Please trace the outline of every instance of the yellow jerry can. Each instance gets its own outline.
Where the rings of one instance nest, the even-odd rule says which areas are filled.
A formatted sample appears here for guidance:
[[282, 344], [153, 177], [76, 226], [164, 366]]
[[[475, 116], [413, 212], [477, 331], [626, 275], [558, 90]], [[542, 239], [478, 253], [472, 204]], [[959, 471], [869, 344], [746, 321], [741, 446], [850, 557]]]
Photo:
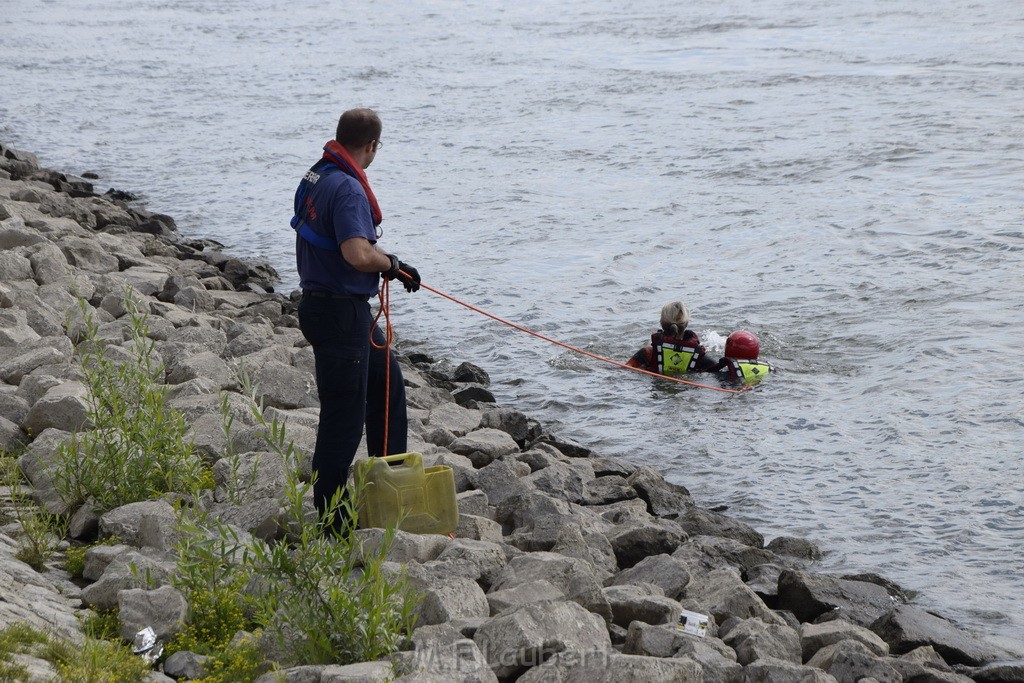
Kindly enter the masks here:
[[399, 529], [412, 533], [449, 535], [458, 527], [458, 508], [455, 490], [454, 474], [451, 467], [442, 465], [424, 468], [421, 453], [411, 452], [383, 457], [372, 457], [356, 464], [355, 473], [357, 488], [362, 487], [362, 494], [358, 503], [358, 519], [360, 528], [376, 527], [382, 528], [396, 523], [401, 518]]

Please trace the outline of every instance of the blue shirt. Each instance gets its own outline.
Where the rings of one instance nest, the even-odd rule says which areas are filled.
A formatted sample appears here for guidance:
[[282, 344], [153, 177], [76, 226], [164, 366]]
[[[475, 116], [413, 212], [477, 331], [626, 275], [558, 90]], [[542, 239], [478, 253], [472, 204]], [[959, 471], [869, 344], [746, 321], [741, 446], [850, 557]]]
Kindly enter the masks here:
[[[300, 182], [300, 189], [305, 186], [307, 202], [305, 207], [296, 207], [296, 213], [318, 234], [329, 237], [338, 245], [349, 238], [362, 237], [375, 245], [377, 237], [369, 201], [359, 181], [332, 164], [317, 163]], [[322, 291], [357, 296], [374, 296], [378, 292], [380, 272], [367, 273], [358, 271], [345, 261], [338, 246], [333, 249], [318, 248], [297, 234], [296, 241], [296, 260], [301, 289]]]

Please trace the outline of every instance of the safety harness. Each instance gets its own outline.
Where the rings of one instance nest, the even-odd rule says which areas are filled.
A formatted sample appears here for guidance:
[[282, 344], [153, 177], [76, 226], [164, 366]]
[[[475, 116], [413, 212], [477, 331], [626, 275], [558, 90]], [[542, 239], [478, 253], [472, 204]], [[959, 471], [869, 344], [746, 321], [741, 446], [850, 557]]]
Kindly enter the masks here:
[[681, 340], [663, 336], [661, 332], [652, 334], [652, 343], [653, 351], [652, 358], [654, 362], [652, 370], [663, 375], [673, 377], [690, 373], [696, 369], [698, 360], [703, 353], [699, 346], [694, 346], [689, 342], [685, 343]]
[[337, 251], [338, 245], [334, 239], [318, 232], [309, 225], [306, 219], [308, 215], [317, 215], [309, 194], [309, 188], [317, 183], [324, 171], [333, 166], [357, 180], [361, 185], [370, 204], [374, 227], [379, 226], [382, 220], [381, 210], [364, 172], [342, 145], [333, 140], [325, 144], [323, 157], [313, 165], [300, 182], [295, 195], [294, 210], [295, 214], [291, 220], [291, 227], [304, 239], [317, 248]]
[[752, 384], [761, 380], [768, 374], [773, 371], [771, 365], [766, 362], [757, 360], [745, 360], [726, 358], [726, 366], [731, 378], [741, 380], [745, 384]]

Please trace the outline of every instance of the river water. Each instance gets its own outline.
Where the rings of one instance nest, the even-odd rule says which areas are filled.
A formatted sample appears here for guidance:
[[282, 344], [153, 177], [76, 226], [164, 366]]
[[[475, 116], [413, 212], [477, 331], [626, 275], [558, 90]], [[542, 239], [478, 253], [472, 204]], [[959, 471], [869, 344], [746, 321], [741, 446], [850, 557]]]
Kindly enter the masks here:
[[626, 359], [654, 331], [662, 304], [680, 298], [692, 309], [692, 327], [719, 354], [725, 334], [742, 326], [755, 332], [778, 372], [751, 392], [735, 395], [663, 383], [596, 362], [501, 325], [426, 291], [394, 294], [393, 319], [406, 346], [489, 369], [497, 397], [597, 451], [654, 466], [708, 505], [722, 505], [766, 534], [808, 536], [827, 550], [824, 570], [878, 572], [919, 593], [918, 603], [1010, 646], [1024, 643], [1024, 464], [1024, 378], [1019, 353], [1024, 331], [1024, 5], [1008, 0], [825, 3], [806, 0], [577, 2], [386, 0], [361, 7], [279, 0], [154, 2], [0, 0], [0, 141], [37, 153], [46, 166], [101, 175], [100, 185], [139, 192], [152, 209], [173, 215], [185, 235], [219, 239], [235, 254], [265, 258], [280, 271], [285, 292], [296, 284], [288, 223], [293, 186], [332, 134], [339, 112], [353, 106], [373, 106], [384, 120], [383, 146], [369, 172], [385, 215], [383, 244], [419, 269], [427, 284], [546, 335], [616, 359]]

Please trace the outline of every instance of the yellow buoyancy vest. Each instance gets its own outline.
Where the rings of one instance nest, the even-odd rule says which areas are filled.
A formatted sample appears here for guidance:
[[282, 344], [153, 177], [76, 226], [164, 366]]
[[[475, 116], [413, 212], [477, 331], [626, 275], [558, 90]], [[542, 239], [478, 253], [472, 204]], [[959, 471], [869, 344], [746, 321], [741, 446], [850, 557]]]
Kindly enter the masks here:
[[654, 355], [657, 373], [667, 376], [673, 377], [690, 373], [695, 370], [700, 353], [700, 348], [676, 343], [672, 340], [663, 338], [659, 340], [653, 340]]

